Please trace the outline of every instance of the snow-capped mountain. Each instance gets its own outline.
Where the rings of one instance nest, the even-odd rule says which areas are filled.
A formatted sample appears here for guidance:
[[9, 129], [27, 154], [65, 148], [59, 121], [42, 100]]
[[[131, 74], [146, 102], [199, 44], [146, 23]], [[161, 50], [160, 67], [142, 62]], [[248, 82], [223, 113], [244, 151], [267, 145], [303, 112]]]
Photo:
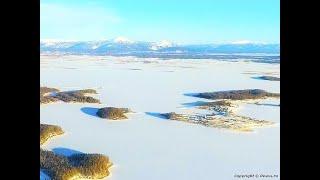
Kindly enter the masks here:
[[151, 45], [150, 49], [155, 51], [160, 49], [172, 47], [175, 45], [171, 42], [166, 40], [162, 40], [162, 41], [154, 43], [152, 43], [152, 47]]
[[53, 52], [58, 53], [81, 54], [109, 55], [133, 55], [148, 56], [156, 54], [167, 54], [200, 55], [207, 55], [217, 53], [224, 53], [228, 54], [237, 53], [267, 53], [280, 54], [280, 45], [278, 44], [250, 43], [252, 42], [245, 41], [223, 44], [203, 44], [185, 45], [181, 45], [165, 40], [159, 42], [155, 42], [133, 41], [123, 37], [119, 37], [114, 39], [109, 40], [93, 41], [70, 41], [48, 40], [44, 40], [40, 41], [40, 49], [42, 53], [48, 53]]

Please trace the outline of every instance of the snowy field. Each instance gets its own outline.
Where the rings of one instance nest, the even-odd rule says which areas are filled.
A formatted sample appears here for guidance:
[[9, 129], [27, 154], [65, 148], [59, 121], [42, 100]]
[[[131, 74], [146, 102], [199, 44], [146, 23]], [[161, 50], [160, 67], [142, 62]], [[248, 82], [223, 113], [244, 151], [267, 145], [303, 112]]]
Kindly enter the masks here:
[[[76, 104], [58, 103], [40, 106], [41, 112], [41, 122], [61, 126], [66, 133], [49, 141], [43, 148], [62, 154], [68, 154], [76, 152], [93, 153], [100, 153], [109, 156], [114, 165], [111, 169], [111, 176], [107, 177], [108, 180], [223, 180], [238, 179], [235, 175], [255, 174], [280, 175], [280, 106], [274, 106], [247, 104], [240, 106], [238, 113], [247, 116], [272, 121], [277, 123], [276, 127], [262, 128], [250, 133], [242, 133], [181, 122], [165, 120], [148, 114], [148, 112], [155, 113], [178, 112], [194, 109], [183, 104], [204, 100], [196, 97], [185, 96], [186, 93], [208, 92], [224, 90], [261, 89], [271, 92], [280, 93], [280, 81], [267, 81], [254, 78], [263, 75], [270, 75], [280, 77], [280, 64], [255, 63], [247, 61], [233, 62], [213, 60], [172, 60], [142, 59], [131, 57], [81, 56], [41, 56], [41, 86], [53, 87], [63, 90], [72, 90], [90, 88], [96, 89], [98, 93], [97, 97], [101, 100], [102, 104]], [[94, 114], [97, 108], [106, 106], [130, 108], [134, 113], [128, 114], [129, 120], [113, 121], [98, 118]], [[279, 104], [279, 100], [273, 101], [260, 102]]]

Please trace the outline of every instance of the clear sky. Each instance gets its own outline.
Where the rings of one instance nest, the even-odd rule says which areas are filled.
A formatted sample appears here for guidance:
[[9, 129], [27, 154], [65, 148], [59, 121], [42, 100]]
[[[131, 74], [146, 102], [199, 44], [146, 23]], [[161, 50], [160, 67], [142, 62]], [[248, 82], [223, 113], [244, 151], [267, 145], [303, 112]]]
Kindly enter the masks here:
[[246, 41], [270, 43], [279, 43], [280, 39], [280, 0], [41, 0], [40, 15], [40, 33], [41, 39], [82, 40], [92, 40], [111, 39], [121, 36], [132, 40], [151, 41], [169, 40], [180, 43], [221, 43], [241, 41]]

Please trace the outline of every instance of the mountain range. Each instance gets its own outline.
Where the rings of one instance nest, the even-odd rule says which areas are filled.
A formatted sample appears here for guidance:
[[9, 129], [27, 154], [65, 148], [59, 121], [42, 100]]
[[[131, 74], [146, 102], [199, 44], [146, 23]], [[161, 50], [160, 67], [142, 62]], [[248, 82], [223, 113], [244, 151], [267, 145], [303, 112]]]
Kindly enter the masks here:
[[174, 57], [185, 58], [207, 58], [211, 56], [216, 56], [219, 54], [248, 54], [252, 53], [275, 54], [280, 54], [280, 45], [278, 44], [252, 43], [246, 42], [219, 44], [191, 44], [187, 45], [174, 43], [169, 41], [152, 42], [138, 41], [133, 41], [121, 37], [109, 40], [91, 41], [69, 41], [47, 40], [40, 40], [40, 49], [41, 53], [52, 53], [75, 54], [100, 55], [126, 56], [151, 57], [160, 57], [164, 58], [166, 57], [170, 58]]

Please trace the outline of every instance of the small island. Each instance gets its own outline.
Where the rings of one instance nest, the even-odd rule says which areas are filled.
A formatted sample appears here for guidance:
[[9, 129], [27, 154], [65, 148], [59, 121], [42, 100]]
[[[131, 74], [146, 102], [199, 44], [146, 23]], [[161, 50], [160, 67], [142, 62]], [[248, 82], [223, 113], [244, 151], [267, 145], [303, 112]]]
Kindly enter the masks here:
[[59, 92], [61, 91], [55, 88], [41, 87], [40, 88], [40, 104], [46, 104], [59, 101], [67, 102], [68, 103], [72, 102], [87, 103], [100, 103], [100, 100], [97, 99], [90, 96], [87, 96], [87, 94], [97, 94], [96, 90], [92, 89], [76, 90], [71, 91], [67, 91]]
[[280, 94], [276, 93], [270, 93], [260, 89], [247, 89], [243, 90], [232, 90], [226, 91], [208, 92], [195, 94], [192, 96], [196, 97], [214, 100], [224, 99], [237, 100], [257, 99], [261, 99], [271, 97], [280, 97]]
[[163, 118], [172, 120], [181, 121], [194, 124], [198, 124], [210, 127], [227, 129], [236, 131], [247, 132], [253, 131], [256, 128], [270, 126], [276, 124], [273, 122], [264, 120], [260, 120], [244, 116], [237, 115], [235, 111], [239, 104], [240, 103], [249, 102], [253, 100], [258, 101], [262, 99], [271, 98], [279, 98], [281, 94], [274, 93], [270, 93], [263, 90], [257, 89], [247, 89], [243, 90], [235, 90], [223, 91], [200, 93], [196, 94], [192, 94], [192, 96], [197, 97], [213, 100], [215, 101], [207, 102], [199, 101], [192, 103], [186, 103], [200, 109], [204, 109], [209, 111], [209, 113], [194, 113], [180, 114], [173, 112], [160, 114]]
[[[112, 165], [112, 164], [108, 157], [104, 155], [100, 154], [88, 154], [80, 153], [69, 156], [58, 155], [51, 151], [44, 150], [40, 148], [40, 169], [53, 180], [90, 179], [100, 179], [106, 177], [110, 174], [109, 169]], [[63, 134], [64, 132], [61, 127], [54, 125], [40, 124], [40, 147], [46, 142], [52, 137]]]
[[189, 123], [202, 125], [207, 127], [220, 128], [236, 131], [243, 132], [251, 132], [256, 128], [270, 126], [274, 124], [273, 122], [263, 120], [259, 120], [243, 116], [239, 116], [234, 114], [230, 115], [220, 116], [213, 114], [178, 114], [174, 112], [169, 112], [171, 113], [164, 113], [159, 115], [161, 115], [165, 118], [171, 120], [180, 121]]
[[106, 107], [98, 109], [97, 113], [95, 114], [101, 118], [115, 120], [127, 119], [127, 116], [124, 114], [129, 112], [131, 111], [127, 108], [121, 108], [109, 107]]
[[64, 132], [61, 127], [55, 125], [41, 124], [40, 125], [40, 145], [42, 145], [46, 142], [51, 138], [55, 136], [61, 135], [65, 133]]
[[274, 81], [280, 81], [280, 78], [279, 77], [269, 76], [259, 76], [261, 77], [257, 77], [257, 79], [265, 80]]
[[44, 150], [40, 148], [40, 167], [51, 179], [58, 180], [82, 179], [100, 179], [106, 177], [110, 174], [109, 169], [112, 165], [112, 164], [108, 157], [100, 154], [75, 154], [67, 157], [62, 155], [58, 155], [51, 151]]

